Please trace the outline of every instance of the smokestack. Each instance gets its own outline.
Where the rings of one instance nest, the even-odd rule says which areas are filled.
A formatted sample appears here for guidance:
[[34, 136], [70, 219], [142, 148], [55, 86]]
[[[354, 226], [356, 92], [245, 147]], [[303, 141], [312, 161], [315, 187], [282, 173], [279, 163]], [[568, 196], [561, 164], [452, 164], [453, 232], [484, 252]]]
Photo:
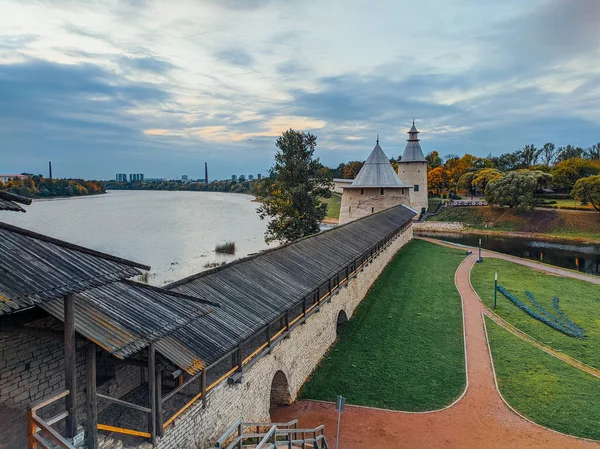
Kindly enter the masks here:
[[52, 168], [52, 164], [50, 160], [49, 163], [49, 178], [51, 183], [53, 181]]
[[209, 181], [208, 177], [208, 173], [207, 162], [205, 162], [205, 182], [207, 185]]

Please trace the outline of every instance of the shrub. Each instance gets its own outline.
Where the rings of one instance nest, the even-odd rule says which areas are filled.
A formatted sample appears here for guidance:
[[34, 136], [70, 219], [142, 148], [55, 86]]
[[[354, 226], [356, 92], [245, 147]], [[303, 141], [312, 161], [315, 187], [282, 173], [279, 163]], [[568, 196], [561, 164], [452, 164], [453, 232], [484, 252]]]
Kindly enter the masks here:
[[224, 261], [220, 262], [213, 261], [215, 262], [208, 262], [203, 265], [203, 267], [208, 269], [210, 268], [214, 268], [223, 266], [228, 262]]
[[227, 254], [235, 254], [236, 249], [235, 242], [228, 242], [216, 245], [215, 250], [216, 253]]

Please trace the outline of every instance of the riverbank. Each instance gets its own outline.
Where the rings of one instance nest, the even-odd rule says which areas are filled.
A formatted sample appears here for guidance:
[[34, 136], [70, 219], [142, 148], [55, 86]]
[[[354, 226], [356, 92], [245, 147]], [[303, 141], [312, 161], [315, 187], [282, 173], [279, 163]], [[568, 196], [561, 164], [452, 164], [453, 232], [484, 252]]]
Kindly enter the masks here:
[[[428, 232], [457, 232], [467, 234], [484, 234], [500, 236], [523, 237], [548, 240], [566, 240], [589, 243], [600, 243], [600, 214], [596, 212], [549, 210], [537, 210], [519, 213], [512, 209], [485, 207], [448, 207], [441, 210], [439, 215], [431, 217], [425, 222], [424, 230]], [[453, 229], [448, 229], [449, 223], [453, 223]]]

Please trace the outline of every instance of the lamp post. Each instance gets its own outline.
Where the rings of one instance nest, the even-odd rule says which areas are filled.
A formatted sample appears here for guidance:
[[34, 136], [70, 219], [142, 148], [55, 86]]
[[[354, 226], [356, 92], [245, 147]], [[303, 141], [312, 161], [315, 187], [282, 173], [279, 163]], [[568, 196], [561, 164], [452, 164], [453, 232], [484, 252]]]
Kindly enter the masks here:
[[495, 275], [494, 286], [494, 299], [493, 308], [496, 309], [497, 301], [497, 294], [498, 278], [498, 274], [496, 271]]
[[483, 260], [481, 255], [482, 247], [482, 240], [483, 239], [479, 238], [478, 255], [477, 263], [478, 262], [482, 262]]

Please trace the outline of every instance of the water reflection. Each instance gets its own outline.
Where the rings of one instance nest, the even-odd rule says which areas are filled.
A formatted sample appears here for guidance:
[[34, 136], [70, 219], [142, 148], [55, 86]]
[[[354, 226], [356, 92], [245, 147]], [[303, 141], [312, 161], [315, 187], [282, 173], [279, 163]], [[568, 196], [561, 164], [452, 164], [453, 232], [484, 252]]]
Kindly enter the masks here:
[[454, 233], [418, 233], [423, 235], [469, 246], [477, 246], [481, 237], [483, 248], [533, 260], [565, 268], [573, 269], [590, 274], [600, 275], [600, 243], [575, 243], [570, 241], [556, 240], [549, 241], [537, 240], [521, 237], [512, 237]]

